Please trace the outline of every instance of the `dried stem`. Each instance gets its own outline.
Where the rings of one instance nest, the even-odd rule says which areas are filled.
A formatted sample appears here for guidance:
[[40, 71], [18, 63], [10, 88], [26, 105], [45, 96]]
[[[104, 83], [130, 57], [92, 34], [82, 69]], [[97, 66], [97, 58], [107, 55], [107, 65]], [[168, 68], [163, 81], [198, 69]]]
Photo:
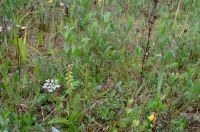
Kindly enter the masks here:
[[153, 8], [150, 12], [149, 14], [148, 12], [147, 21], [147, 29], [148, 27], [147, 31], [148, 29], [147, 40], [146, 44], [143, 48], [143, 52], [144, 50], [142, 61], [142, 75], [141, 75], [143, 79], [143, 73], [145, 69], [146, 63], [146, 62], [148, 59], [150, 52], [149, 53], [150, 49], [150, 42], [152, 30], [154, 24], [157, 17], [155, 13], [156, 13], [156, 9], [158, 2], [158, 0], [153, 0]]
[[21, 79], [20, 80], [21, 77], [21, 55], [20, 54], [21, 50], [20, 52], [19, 41], [17, 37], [17, 56], [18, 66], [18, 70], [19, 82]]

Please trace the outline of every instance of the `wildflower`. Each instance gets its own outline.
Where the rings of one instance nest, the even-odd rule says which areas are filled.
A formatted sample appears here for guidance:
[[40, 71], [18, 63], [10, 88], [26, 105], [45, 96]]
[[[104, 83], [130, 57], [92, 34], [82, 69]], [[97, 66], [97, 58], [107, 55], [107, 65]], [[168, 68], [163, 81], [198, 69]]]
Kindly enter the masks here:
[[155, 114], [154, 113], [149, 116], [148, 117], [149, 121], [153, 122], [156, 118], [155, 119]]
[[72, 83], [74, 79], [73, 78], [72, 67], [73, 69], [73, 64], [70, 64], [69, 66], [68, 64], [66, 78], [67, 82], [67, 86], [71, 94], [73, 88], [73, 84]]
[[48, 91], [48, 92], [52, 92], [58, 88], [60, 88], [60, 85], [58, 84], [58, 80], [54, 79], [47, 79], [42, 87], [44, 89]]
[[15, 26], [18, 27], [18, 34], [20, 38], [24, 35], [26, 27], [25, 26], [17, 25]]
[[25, 26], [17, 25], [15, 26], [17, 27], [21, 30], [25, 30], [27, 28]]
[[63, 2], [59, 2], [59, 8], [62, 9], [64, 8], [65, 4]]
[[53, 4], [53, 0], [49, 0], [48, 3]]

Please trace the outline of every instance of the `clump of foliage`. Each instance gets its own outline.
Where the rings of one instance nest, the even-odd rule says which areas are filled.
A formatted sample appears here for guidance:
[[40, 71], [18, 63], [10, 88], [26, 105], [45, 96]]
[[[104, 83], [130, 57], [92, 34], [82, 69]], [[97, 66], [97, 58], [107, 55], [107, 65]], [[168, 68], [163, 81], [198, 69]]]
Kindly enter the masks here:
[[200, 129], [200, 115], [199, 111], [200, 95], [200, 24], [198, 20], [200, 8], [200, 1], [194, 0], [179, 0], [175, 1], [169, 0], [164, 1], [158, 0], [58, 0], [44, 0], [36, 1], [32, 0], [28, 1], [24, 0], [1, 0], [0, 6], [0, 57], [0, 130], [5, 131], [106, 131], [184, 131], [194, 131]]

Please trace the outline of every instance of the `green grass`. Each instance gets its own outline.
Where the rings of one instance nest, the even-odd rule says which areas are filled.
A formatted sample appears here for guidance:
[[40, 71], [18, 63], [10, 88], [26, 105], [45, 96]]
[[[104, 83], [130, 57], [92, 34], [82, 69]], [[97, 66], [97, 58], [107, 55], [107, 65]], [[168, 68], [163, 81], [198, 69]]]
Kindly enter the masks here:
[[[153, 0], [95, 0], [63, 0], [64, 8], [60, 1], [56, 0], [52, 3], [46, 0], [36, 1], [32, 0], [28, 1], [24, 0], [3, 0], [0, 4], [1, 8], [0, 23], [4, 30], [0, 34], [0, 131], [7, 131], [111, 131], [115, 132], [120, 131], [178, 131], [198, 131], [200, 128], [200, 105], [200, 28], [199, 16], [200, 8], [200, 1], [196, 0], [159, 1]], [[54, 92], [49, 92], [42, 88], [46, 79], [57, 79], [60, 86]], [[148, 117], [153, 114], [156, 118], [151, 122]], [[6, 30], [9, 26], [12, 30]], [[195, 115], [193, 118], [189, 115]], [[12, 26], [8, 25], [12, 22]]]

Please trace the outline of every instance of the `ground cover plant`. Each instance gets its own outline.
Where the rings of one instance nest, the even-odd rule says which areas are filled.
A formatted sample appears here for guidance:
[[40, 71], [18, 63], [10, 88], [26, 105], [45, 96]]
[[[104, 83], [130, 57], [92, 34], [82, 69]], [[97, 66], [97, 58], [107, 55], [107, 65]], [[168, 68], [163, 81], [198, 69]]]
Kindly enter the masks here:
[[50, 131], [54, 132], [65, 131], [75, 132], [78, 131], [109, 131], [113, 132], [128, 131], [136, 132], [147, 131], [171, 131], [175, 132], [190, 131], [196, 131], [200, 130], [200, 38], [200, 23], [199, 19], [200, 7], [200, 0], [49, 0], [1, 0], [0, 5], [0, 105], [0, 131]]

